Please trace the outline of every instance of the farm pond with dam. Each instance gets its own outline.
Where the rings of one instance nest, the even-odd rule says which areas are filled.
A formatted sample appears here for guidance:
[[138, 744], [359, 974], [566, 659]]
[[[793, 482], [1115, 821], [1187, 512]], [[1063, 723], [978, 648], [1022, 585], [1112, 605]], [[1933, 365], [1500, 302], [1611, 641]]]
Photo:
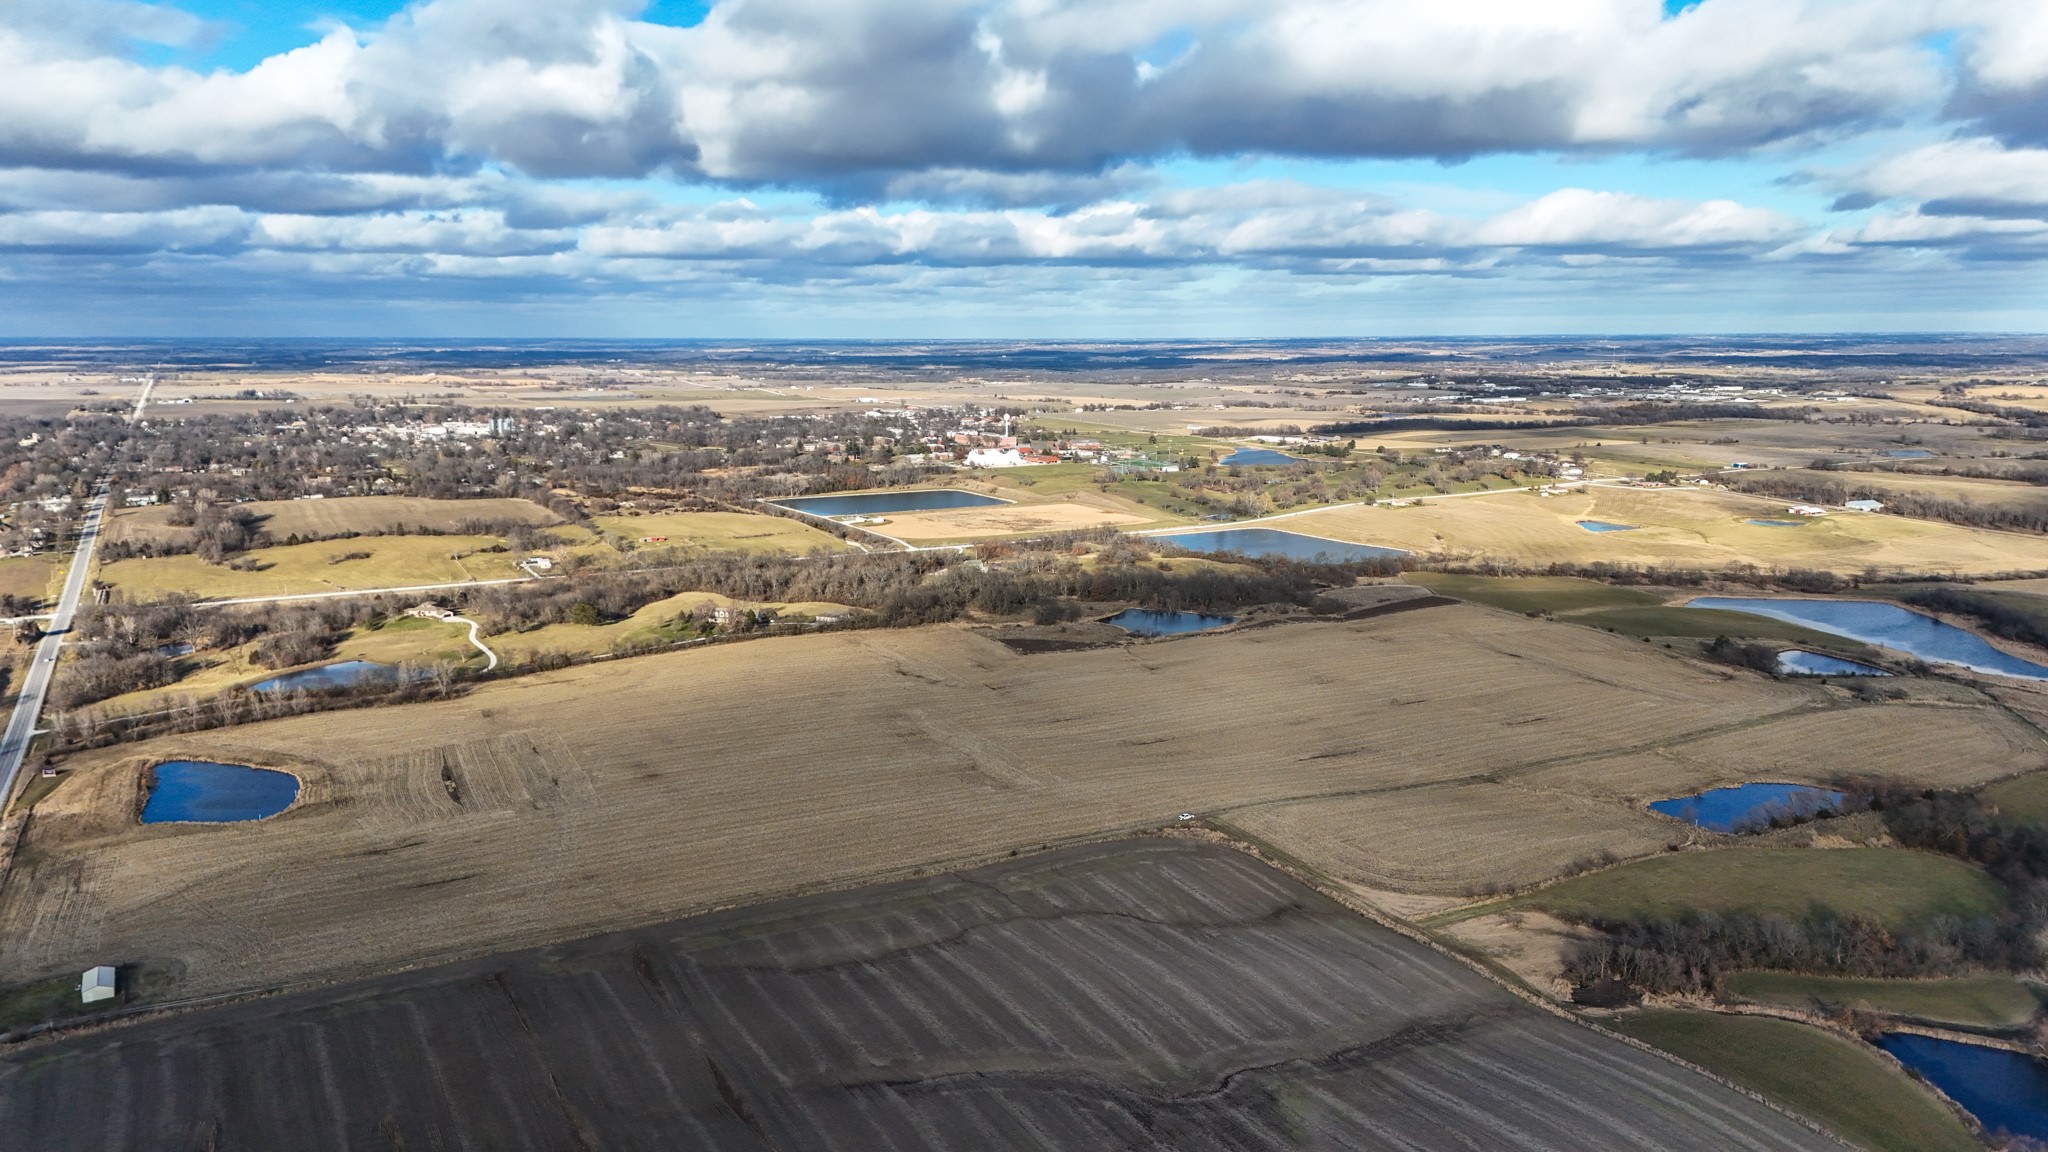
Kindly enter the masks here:
[[1811, 627], [1817, 630], [1904, 653], [1929, 662], [1956, 665], [1976, 671], [2025, 679], [2048, 680], [2048, 667], [2006, 653], [1972, 632], [1893, 604], [1872, 601], [1710, 596], [1691, 599], [1687, 607], [1742, 612]]
[[228, 823], [262, 819], [284, 811], [297, 799], [301, 781], [290, 773], [206, 761], [179, 760], [157, 764], [152, 770], [152, 783], [140, 818], [144, 824], [184, 822]]
[[1845, 796], [1839, 791], [1794, 784], [1755, 782], [1657, 801], [1648, 805], [1651, 810], [1716, 832], [1733, 833], [1767, 827], [1773, 817], [1809, 817], [1821, 810], [1838, 808]]

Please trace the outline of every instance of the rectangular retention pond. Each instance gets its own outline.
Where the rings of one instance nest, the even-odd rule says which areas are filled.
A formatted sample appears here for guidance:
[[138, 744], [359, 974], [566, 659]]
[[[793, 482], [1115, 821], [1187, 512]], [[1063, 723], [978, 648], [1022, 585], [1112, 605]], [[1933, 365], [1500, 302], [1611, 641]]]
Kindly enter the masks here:
[[1265, 528], [1234, 528], [1151, 536], [1146, 539], [1201, 553], [1231, 553], [1260, 558], [1282, 558], [1313, 562], [1340, 563], [1397, 558], [1408, 554], [1403, 550], [1331, 540], [1302, 534]]
[[1107, 618], [1104, 622], [1137, 635], [1148, 636], [1162, 636], [1186, 634], [1220, 628], [1235, 622], [1236, 617], [1184, 611], [1173, 611], [1150, 609], [1128, 609]]
[[857, 493], [779, 499], [771, 502], [777, 506], [823, 517], [945, 510], [1002, 505], [1011, 501], [987, 495], [951, 489], [932, 489]]
[[1825, 632], [1905, 653], [1930, 662], [1955, 665], [1981, 672], [2027, 679], [2048, 680], [2048, 667], [2007, 654], [1973, 633], [1893, 604], [1870, 601], [1735, 597], [1698, 597], [1688, 602], [1687, 607], [1736, 611], [1803, 625]]

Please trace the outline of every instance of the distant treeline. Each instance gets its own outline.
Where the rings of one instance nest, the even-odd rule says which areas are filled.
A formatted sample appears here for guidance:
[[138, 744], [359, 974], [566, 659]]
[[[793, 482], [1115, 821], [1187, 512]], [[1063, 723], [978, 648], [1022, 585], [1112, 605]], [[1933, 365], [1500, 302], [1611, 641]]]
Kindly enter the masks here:
[[1940, 587], [1914, 590], [1900, 597], [1904, 602], [1918, 607], [1970, 617], [1988, 632], [2003, 638], [2048, 647], [2048, 619], [2041, 613], [2028, 611], [1995, 595], [1958, 588]]
[[1401, 416], [1317, 425], [1310, 430], [1320, 434], [1344, 435], [1413, 430], [1488, 430], [1511, 429], [1529, 430], [1579, 426], [1636, 425], [1705, 420], [1730, 419], [1805, 421], [1817, 411], [1813, 407], [1767, 408], [1760, 405], [1736, 404], [1641, 402], [1589, 408], [1581, 415], [1568, 419], [1521, 421], [1504, 419], [1460, 420], [1434, 416]]
[[1817, 904], [1802, 917], [1710, 913], [1620, 921], [1596, 921], [1604, 936], [1578, 945], [1567, 959], [1565, 976], [1579, 986], [1610, 978], [1658, 993], [1699, 993], [1714, 990], [1723, 975], [1740, 970], [1772, 970], [1869, 977], [1920, 977], [1956, 974], [1979, 968], [2026, 972], [2048, 960], [2039, 936], [2048, 923], [2048, 827], [2005, 820], [1977, 794], [1907, 790], [1888, 782], [1850, 783], [1848, 805], [1882, 813], [1886, 830], [1901, 846], [1960, 858], [1984, 868], [2007, 891], [2008, 909], [1998, 915], [1970, 918], [1939, 916], [1913, 929], [1889, 928], [1868, 916], [1841, 913]]

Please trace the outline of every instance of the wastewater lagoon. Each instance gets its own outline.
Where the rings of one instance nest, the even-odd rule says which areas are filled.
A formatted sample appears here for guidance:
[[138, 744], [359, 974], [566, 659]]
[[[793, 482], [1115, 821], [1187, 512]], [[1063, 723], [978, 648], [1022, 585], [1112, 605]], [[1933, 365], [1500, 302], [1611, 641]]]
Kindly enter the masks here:
[[152, 768], [153, 783], [141, 814], [142, 823], [189, 822], [238, 822], [262, 819], [286, 810], [297, 797], [301, 782], [290, 773], [204, 761], [169, 761]]
[[1748, 783], [1738, 786], [1715, 789], [1694, 795], [1656, 801], [1648, 806], [1653, 811], [1717, 832], [1732, 833], [1769, 828], [1773, 817], [1789, 822], [1793, 818], [1810, 818], [1821, 810], [1837, 810], [1844, 797], [1842, 792], [1802, 785], [1775, 783]]
[[996, 497], [953, 489], [934, 489], [862, 493], [779, 499], [771, 503], [779, 507], [825, 517], [849, 515], [872, 515], [994, 506], [1010, 502]]
[[2003, 1131], [2037, 1140], [2048, 1140], [2048, 1064], [2025, 1054], [1914, 1034], [1888, 1033], [1879, 1039], [1879, 1046], [1973, 1114], [1989, 1132]]
[[1204, 631], [1226, 626], [1235, 622], [1236, 617], [1192, 612], [1145, 609], [1127, 609], [1107, 618], [1105, 622], [1137, 635], [1148, 636], [1168, 636]]
[[1243, 448], [1235, 450], [1230, 456], [1221, 459], [1220, 464], [1227, 466], [1281, 466], [1302, 463], [1300, 459], [1273, 450], [1261, 448]]
[[1397, 558], [1408, 554], [1404, 550], [1349, 543], [1266, 528], [1236, 528], [1152, 536], [1147, 539], [1200, 553], [1233, 553], [1262, 558], [1278, 557], [1297, 560], [1338, 563]]
[[1781, 674], [1812, 676], [1891, 676], [1891, 672], [1863, 663], [1834, 657], [1799, 649], [1792, 649], [1778, 653], [1778, 669]]
[[1824, 632], [1899, 651], [1930, 662], [1957, 665], [1977, 671], [2027, 679], [2048, 680], [2048, 667], [2009, 655], [1973, 633], [1893, 604], [1869, 601], [1736, 597], [1699, 597], [1689, 601], [1687, 607], [1736, 611], [1803, 625]]

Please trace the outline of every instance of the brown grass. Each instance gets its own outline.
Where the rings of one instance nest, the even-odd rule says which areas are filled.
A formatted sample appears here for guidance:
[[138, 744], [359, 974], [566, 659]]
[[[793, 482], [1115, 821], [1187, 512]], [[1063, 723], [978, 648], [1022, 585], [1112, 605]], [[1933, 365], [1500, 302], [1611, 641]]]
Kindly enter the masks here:
[[[1798, 705], [1805, 690], [1719, 674], [1616, 638], [1459, 605], [1353, 623], [1303, 624], [1110, 650], [1025, 657], [957, 628], [775, 639], [588, 667], [490, 685], [459, 701], [287, 719], [76, 757], [77, 778], [40, 806], [20, 860], [0, 894], [0, 916], [14, 928], [0, 948], [0, 982], [64, 971], [101, 956], [156, 957], [183, 966], [182, 990], [194, 992], [345, 973], [436, 955], [516, 946], [809, 886], [838, 884], [1070, 838], [1170, 822], [1175, 812], [1445, 782], [1648, 739], [1672, 739]], [[290, 768], [308, 781], [303, 803], [283, 817], [249, 826], [144, 828], [133, 823], [136, 774], [153, 757], [182, 756]]]
[[876, 530], [901, 539], [920, 542], [962, 540], [1000, 536], [1049, 533], [1109, 526], [1126, 526], [1152, 523], [1154, 518], [1109, 510], [1079, 502], [1039, 503], [891, 515]]
[[[392, 496], [365, 496], [313, 500], [255, 501], [236, 506], [256, 516], [262, 529], [275, 541], [284, 541], [295, 533], [304, 539], [418, 527], [441, 532], [452, 531], [464, 521], [511, 521], [534, 525], [558, 524], [560, 518], [541, 505], [522, 499], [473, 499], [445, 500]], [[166, 506], [117, 511], [107, 522], [107, 541], [181, 541], [189, 538], [190, 530], [169, 524], [172, 509]]]

